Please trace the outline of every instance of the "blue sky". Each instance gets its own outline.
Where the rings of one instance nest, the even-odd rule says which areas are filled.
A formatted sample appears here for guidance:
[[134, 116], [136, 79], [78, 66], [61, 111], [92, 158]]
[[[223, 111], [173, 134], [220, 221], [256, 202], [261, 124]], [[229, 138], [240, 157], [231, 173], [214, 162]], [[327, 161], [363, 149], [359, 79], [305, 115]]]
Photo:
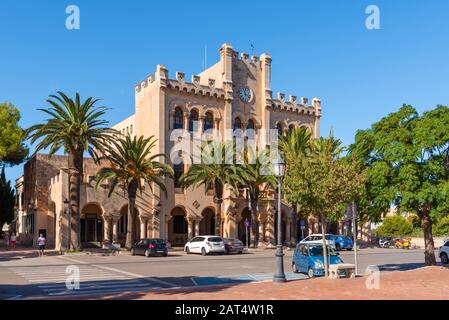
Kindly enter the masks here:
[[[36, 108], [45, 107], [45, 98], [59, 89], [71, 95], [78, 91], [85, 97], [92, 96], [103, 99], [103, 104], [113, 108], [106, 118], [114, 123], [132, 114], [134, 109], [134, 85], [154, 71], [156, 63], [166, 64], [172, 77], [176, 71], [183, 71], [188, 76], [201, 72], [204, 62], [204, 47], [208, 48], [208, 65], [219, 60], [218, 50], [222, 43], [229, 41], [238, 52], [251, 52], [250, 44], [254, 45], [256, 56], [266, 51], [272, 55], [272, 91], [312, 98], [316, 96], [322, 98], [323, 114], [321, 133], [326, 136], [332, 127], [335, 135], [347, 145], [353, 141], [356, 130], [366, 128], [386, 114], [396, 110], [404, 103], [413, 104], [420, 112], [432, 108], [439, 104], [449, 105], [449, 0], [420, 1], [416, 0], [363, 0], [265, 1], [223, 1], [77, 0], [0, 0], [0, 101], [8, 101], [19, 107], [22, 113], [22, 126], [27, 127], [44, 119], [43, 114], [36, 112]], [[69, 31], [65, 28], [66, 7], [72, 4], [79, 6], [81, 13], [81, 30]], [[370, 3], [380, 7], [381, 30], [369, 30], [365, 28], [365, 9]], [[8, 178], [14, 179], [21, 175], [22, 166], [7, 170]]]

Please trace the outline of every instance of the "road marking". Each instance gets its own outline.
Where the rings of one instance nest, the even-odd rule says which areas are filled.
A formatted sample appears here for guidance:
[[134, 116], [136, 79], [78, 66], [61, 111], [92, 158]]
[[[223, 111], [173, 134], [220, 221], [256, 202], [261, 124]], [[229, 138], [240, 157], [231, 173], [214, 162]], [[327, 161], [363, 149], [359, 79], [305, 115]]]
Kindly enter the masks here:
[[137, 278], [150, 282], [154, 282], [162, 284], [166, 286], [173, 287], [177, 286], [176, 285], [172, 283], [157, 279], [151, 277], [147, 277], [137, 274], [121, 270], [109, 267], [97, 265], [91, 265], [93, 266], [101, 269], [108, 270], [126, 275], [133, 276], [131, 277]]
[[58, 256], [58, 258], [69, 262], [74, 262], [74, 263], [86, 265], [90, 263], [83, 261], [81, 261], [77, 260], [63, 256]]
[[198, 284], [192, 276], [191, 280], [195, 286], [200, 286]]

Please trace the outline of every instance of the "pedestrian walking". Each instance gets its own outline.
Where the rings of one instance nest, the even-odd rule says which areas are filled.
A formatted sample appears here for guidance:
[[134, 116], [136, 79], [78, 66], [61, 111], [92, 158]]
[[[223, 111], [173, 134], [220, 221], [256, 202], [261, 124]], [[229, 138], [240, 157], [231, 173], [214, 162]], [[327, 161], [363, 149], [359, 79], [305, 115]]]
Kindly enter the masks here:
[[10, 240], [11, 248], [14, 249], [16, 248], [16, 244], [17, 238], [15, 233], [12, 233]]
[[44, 255], [45, 245], [46, 240], [42, 233], [39, 237], [37, 240], [38, 246], [39, 257]]
[[10, 233], [6, 232], [4, 234], [4, 239], [6, 250], [9, 250], [10, 240], [9, 234]]

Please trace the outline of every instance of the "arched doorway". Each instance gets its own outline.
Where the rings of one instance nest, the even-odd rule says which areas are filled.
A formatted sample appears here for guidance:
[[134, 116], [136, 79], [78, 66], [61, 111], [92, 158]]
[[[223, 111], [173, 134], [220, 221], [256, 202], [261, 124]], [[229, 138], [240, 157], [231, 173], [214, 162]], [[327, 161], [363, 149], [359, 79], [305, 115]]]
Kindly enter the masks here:
[[[251, 228], [251, 212], [249, 208], [248, 207], [244, 209], [241, 214], [241, 219], [238, 224], [238, 239], [242, 241], [245, 245], [247, 242], [247, 229], [245, 225], [245, 220], [248, 220], [249, 224], [250, 222], [250, 227], [248, 228]], [[250, 240], [248, 237], [248, 244]]]
[[171, 213], [171, 218], [168, 224], [168, 240], [172, 246], [183, 246], [188, 240], [188, 224], [186, 218], [186, 213], [184, 209], [180, 207], [175, 207]]
[[215, 213], [213, 209], [211, 208], [205, 208], [202, 213], [202, 217], [203, 217], [200, 223], [200, 226], [199, 231], [201, 235], [214, 235], [215, 233]]
[[84, 206], [81, 211], [81, 215], [80, 222], [81, 226], [80, 235], [82, 243], [97, 243], [103, 241], [103, 223], [102, 210], [100, 206], [96, 204], [91, 203]]

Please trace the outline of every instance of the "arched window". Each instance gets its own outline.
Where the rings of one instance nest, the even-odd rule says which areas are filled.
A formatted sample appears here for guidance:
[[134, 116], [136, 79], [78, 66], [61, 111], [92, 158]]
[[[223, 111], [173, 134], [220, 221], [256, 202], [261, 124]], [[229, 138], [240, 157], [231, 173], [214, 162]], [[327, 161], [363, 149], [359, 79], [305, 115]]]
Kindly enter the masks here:
[[282, 136], [283, 132], [282, 124], [280, 123], [278, 123], [276, 127], [277, 131], [278, 131], [278, 135], [281, 136]]
[[246, 135], [248, 138], [249, 139], [253, 140], [255, 137], [255, 125], [253, 120], [251, 118], [248, 122], [247, 126], [246, 130], [247, 129]]
[[213, 120], [214, 120], [213, 116], [211, 112], [207, 112], [204, 119], [204, 131], [205, 131], [213, 129]]
[[173, 128], [176, 129], [183, 129], [183, 113], [181, 109], [180, 108], [176, 108], [175, 110], [174, 117], [174, 123]]
[[238, 129], [242, 129], [242, 123], [240, 119], [241, 118], [236, 118], [234, 122], [234, 130]]
[[295, 128], [295, 127], [292, 123], [289, 127], [289, 133], [291, 133]]
[[[195, 122], [198, 122], [199, 116], [198, 117], [198, 112], [196, 110], [192, 110], [190, 113], [189, 124], [189, 131], [192, 132], [194, 131], [194, 126]], [[198, 125], [197, 123], [196, 125]]]
[[174, 186], [175, 188], [179, 188], [181, 187], [180, 182], [180, 178], [184, 172], [184, 164], [182, 163], [180, 164], [174, 165]]

